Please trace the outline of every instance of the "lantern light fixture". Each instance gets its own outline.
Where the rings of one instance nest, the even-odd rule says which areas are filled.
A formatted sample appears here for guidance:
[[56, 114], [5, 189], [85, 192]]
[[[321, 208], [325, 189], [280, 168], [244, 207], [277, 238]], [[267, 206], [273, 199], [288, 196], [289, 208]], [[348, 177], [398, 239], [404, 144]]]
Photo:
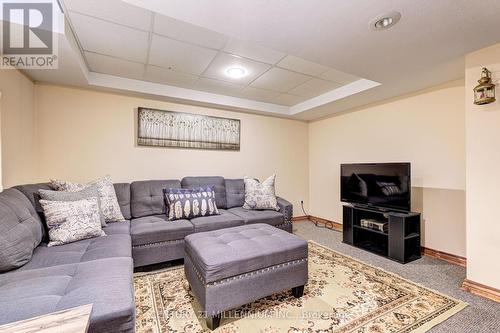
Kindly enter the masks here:
[[479, 85], [474, 88], [474, 104], [478, 105], [482, 105], [491, 103], [495, 102], [495, 85], [492, 81], [491, 72], [486, 68], [482, 69], [481, 77], [478, 81]]

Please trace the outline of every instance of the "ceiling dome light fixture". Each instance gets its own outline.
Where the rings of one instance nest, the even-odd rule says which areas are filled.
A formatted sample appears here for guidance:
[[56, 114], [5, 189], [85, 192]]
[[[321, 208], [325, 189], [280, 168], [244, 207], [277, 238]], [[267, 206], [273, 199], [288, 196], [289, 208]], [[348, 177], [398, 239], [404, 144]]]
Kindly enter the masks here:
[[370, 21], [369, 25], [372, 30], [385, 30], [390, 28], [396, 24], [397, 23], [398, 23], [401, 18], [401, 14], [398, 12], [394, 11], [386, 14], [377, 16], [376, 18], [371, 21]]
[[246, 68], [233, 66], [226, 69], [225, 74], [229, 77], [234, 79], [238, 79], [243, 77], [247, 75], [247, 73]]

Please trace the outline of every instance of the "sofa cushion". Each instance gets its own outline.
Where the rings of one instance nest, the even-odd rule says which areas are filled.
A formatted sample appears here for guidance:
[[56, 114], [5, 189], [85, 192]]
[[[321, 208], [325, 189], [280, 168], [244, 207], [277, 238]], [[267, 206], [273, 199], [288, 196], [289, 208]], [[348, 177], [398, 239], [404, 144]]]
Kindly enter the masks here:
[[[88, 239], [64, 245], [52, 247], [47, 247], [45, 243], [36, 248], [30, 261], [25, 265], [18, 270], [20, 271], [68, 264], [72, 264], [108, 258], [121, 257], [129, 258], [132, 256], [131, 251], [131, 239], [130, 235], [120, 234], [116, 234], [103, 237]], [[123, 222], [115, 222], [120, 225]]]
[[8, 189], [0, 193], [0, 272], [8, 271], [20, 267], [25, 264], [31, 259], [33, 251], [41, 242], [43, 233], [43, 228], [39, 217], [31, 203], [25, 195], [16, 189]]
[[118, 202], [120, 208], [124, 218], [127, 220], [131, 219], [130, 202], [130, 184], [128, 183], [116, 183], [115, 182], [114, 187]]
[[136, 218], [153, 215], [164, 214], [166, 213], [163, 190], [167, 188], [181, 188], [181, 183], [177, 180], [152, 180], [148, 181], [138, 181], [131, 183], [131, 213], [132, 217]]
[[227, 209], [235, 207], [240, 207], [244, 205], [245, 201], [245, 185], [243, 179], [225, 179], [226, 195], [227, 206], [226, 207]]
[[245, 222], [245, 224], [263, 223], [275, 226], [279, 225], [284, 223], [284, 217], [282, 213], [277, 211], [269, 210], [248, 210], [241, 207], [229, 208], [229, 212], [242, 218]]
[[38, 191], [41, 189], [46, 190], [56, 190], [48, 183], [39, 183], [33, 184], [20, 185], [12, 187], [22, 192], [29, 200], [38, 214], [43, 226], [44, 231], [42, 241], [48, 241], [48, 227], [47, 227], [43, 210], [39, 202], [40, 198]]
[[133, 264], [131, 258], [110, 258], [75, 264], [63, 265], [38, 269], [19, 271], [15, 271], [0, 275], [0, 325], [87, 304], [93, 304], [89, 332], [99, 333], [104, 332], [134, 332], [135, 314], [135, 307], [133, 285]]
[[199, 187], [214, 186], [216, 197], [216, 203], [218, 208], [224, 209], [227, 207], [226, 200], [226, 194], [225, 181], [223, 177], [214, 176], [212, 177], [187, 177], [183, 178], [181, 182], [182, 188], [194, 188]]
[[266, 224], [254, 224], [189, 235], [185, 239], [186, 252], [206, 283], [250, 272], [286, 262], [307, 258], [307, 241], [297, 236]]
[[132, 245], [136, 246], [160, 242], [184, 239], [185, 236], [194, 232], [193, 224], [187, 220], [167, 221], [166, 215], [157, 215], [153, 216], [147, 216], [131, 220], [131, 229]]
[[239, 226], [244, 224], [244, 220], [242, 218], [230, 213], [226, 210], [219, 210], [220, 215], [208, 216], [194, 218], [190, 220], [194, 227], [196, 232], [202, 232], [214, 230], [224, 228]]
[[130, 222], [131, 221], [127, 220], [126, 221], [114, 222], [107, 223], [107, 226], [103, 228], [103, 230], [107, 236], [108, 235], [121, 234], [130, 235]]
[[38, 183], [36, 184], [30, 184], [14, 186], [14, 188], [22, 192], [29, 200], [35, 209], [35, 210], [39, 215], [43, 216], [43, 209], [39, 203], [40, 198], [38, 190], [56, 190], [48, 183]]

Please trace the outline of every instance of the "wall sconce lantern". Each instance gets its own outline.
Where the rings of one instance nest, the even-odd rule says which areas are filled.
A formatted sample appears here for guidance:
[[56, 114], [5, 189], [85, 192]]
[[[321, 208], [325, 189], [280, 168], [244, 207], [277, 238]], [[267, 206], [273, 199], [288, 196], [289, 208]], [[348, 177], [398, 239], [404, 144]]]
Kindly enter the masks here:
[[474, 104], [479, 105], [487, 104], [495, 102], [495, 85], [491, 81], [491, 72], [487, 68], [483, 68], [482, 71], [480, 80], [478, 80], [479, 85], [474, 88]]

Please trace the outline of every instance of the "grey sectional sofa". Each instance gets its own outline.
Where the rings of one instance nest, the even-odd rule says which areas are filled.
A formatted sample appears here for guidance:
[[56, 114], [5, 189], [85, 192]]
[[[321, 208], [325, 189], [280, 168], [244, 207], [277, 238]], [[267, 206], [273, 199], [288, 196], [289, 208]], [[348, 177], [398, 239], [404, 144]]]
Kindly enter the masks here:
[[[0, 233], [2, 242], [13, 241], [17, 244], [10, 249], [13, 256], [22, 244], [24, 250], [33, 251], [31, 257], [27, 259], [20, 255], [20, 261], [26, 262], [23, 266], [0, 274], [0, 325], [7, 323], [85, 304], [94, 303], [89, 332], [135, 332], [135, 311], [133, 279], [133, 268], [184, 258], [184, 237], [193, 233], [256, 223], [265, 223], [292, 232], [292, 205], [284, 199], [277, 199], [281, 211], [249, 211], [242, 208], [244, 201], [244, 183], [242, 179], [231, 180], [220, 177], [187, 177], [181, 180], [157, 180], [115, 184], [115, 189], [125, 222], [109, 223], [104, 229], [106, 236], [54, 247], [47, 247], [41, 236], [45, 236], [43, 212], [37, 200], [38, 189], [51, 189], [48, 183], [17, 186], [0, 193]], [[221, 215], [168, 222], [166, 219], [163, 188], [190, 188], [202, 185], [215, 185], [217, 205]], [[0, 257], [8, 253], [0, 253]]]

